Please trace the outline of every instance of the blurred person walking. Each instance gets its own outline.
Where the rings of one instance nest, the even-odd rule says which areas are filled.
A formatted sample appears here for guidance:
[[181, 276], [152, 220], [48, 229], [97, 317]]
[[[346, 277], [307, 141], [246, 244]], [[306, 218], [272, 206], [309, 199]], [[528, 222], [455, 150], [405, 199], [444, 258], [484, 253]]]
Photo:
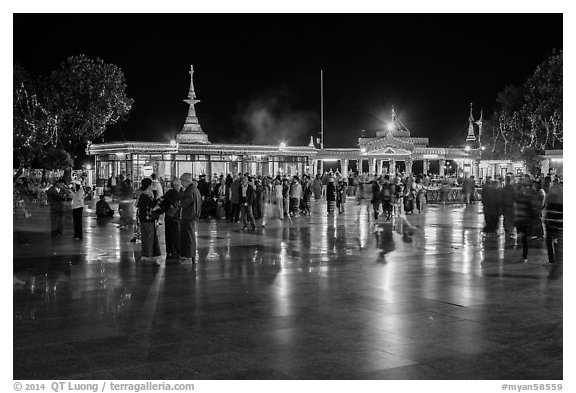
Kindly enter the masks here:
[[50, 214], [51, 232], [52, 237], [63, 235], [64, 202], [67, 198], [68, 193], [65, 189], [65, 185], [63, 180], [59, 178], [46, 192], [47, 201], [49, 205]]
[[119, 224], [118, 228], [124, 229], [125, 228], [131, 228], [134, 224], [134, 190], [131, 183], [128, 179], [124, 179], [124, 175], [120, 175], [116, 190], [119, 202], [119, 211], [120, 217]]
[[379, 216], [380, 206], [382, 202], [382, 192], [381, 194], [382, 189], [381, 185], [378, 179], [374, 179], [372, 182], [372, 199], [371, 201], [373, 208], [374, 219], [377, 220]]
[[542, 187], [540, 179], [533, 181], [533, 187], [535, 195], [535, 214], [534, 218], [533, 227], [532, 238], [542, 240], [544, 239], [544, 230], [543, 215], [543, 211], [546, 205], [546, 193]]
[[526, 263], [529, 249], [529, 241], [532, 234], [532, 227], [536, 212], [536, 194], [532, 186], [530, 177], [527, 173], [522, 180], [520, 189], [516, 196], [515, 202], [516, 204], [516, 210], [515, 223], [518, 234], [521, 236], [523, 249], [522, 256], [520, 262]]
[[552, 181], [546, 202], [545, 224], [546, 226], [546, 242], [548, 259], [548, 263], [553, 266], [558, 263], [559, 263], [558, 256], [562, 257], [563, 243], [563, 185], [556, 179]]
[[496, 184], [489, 175], [482, 189], [482, 203], [485, 220], [484, 233], [487, 234], [495, 234], [497, 230], [499, 218], [499, 208], [500, 204], [499, 197], [499, 191]]
[[29, 224], [28, 220], [31, 216], [29, 209], [31, 201], [29, 185], [28, 181], [26, 177], [21, 177], [16, 180], [13, 196], [14, 210], [14, 231], [16, 235], [17, 243], [21, 245], [26, 244], [30, 244], [30, 239], [28, 233]]
[[327, 209], [328, 215], [333, 215], [334, 213], [336, 201], [336, 188], [334, 184], [334, 177], [331, 177], [328, 179], [328, 183], [326, 187], [326, 191]]
[[314, 194], [315, 199], [316, 201], [322, 198], [322, 187], [323, 187], [321, 175], [319, 174], [318, 173], [312, 183], [312, 187]]

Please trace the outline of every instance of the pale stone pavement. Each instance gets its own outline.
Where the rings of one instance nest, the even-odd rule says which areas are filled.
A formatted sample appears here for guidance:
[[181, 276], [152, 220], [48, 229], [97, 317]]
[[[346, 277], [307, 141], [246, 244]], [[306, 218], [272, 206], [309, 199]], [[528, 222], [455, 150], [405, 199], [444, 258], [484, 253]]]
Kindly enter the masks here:
[[[241, 233], [242, 225], [206, 220], [198, 223], [198, 265], [154, 266], [139, 262], [140, 244], [131, 243], [132, 231], [116, 229], [118, 217], [99, 224], [90, 206], [85, 209], [84, 241], [73, 240], [71, 218], [65, 224], [65, 236], [52, 240], [48, 235], [47, 208], [35, 210], [29, 227], [33, 232], [31, 245], [14, 245], [14, 272], [26, 284], [14, 286], [14, 379], [478, 379], [562, 379], [563, 353], [562, 270], [549, 277], [543, 242], [533, 242], [527, 264], [518, 263], [522, 252], [514, 240], [482, 236], [483, 218], [480, 205], [429, 206], [428, 212], [374, 225], [367, 205], [358, 206], [351, 198], [344, 214], [327, 217], [325, 202], [313, 202], [313, 216], [295, 218], [291, 222], [272, 220], [267, 227]], [[160, 226], [161, 247], [164, 253], [163, 226]]]

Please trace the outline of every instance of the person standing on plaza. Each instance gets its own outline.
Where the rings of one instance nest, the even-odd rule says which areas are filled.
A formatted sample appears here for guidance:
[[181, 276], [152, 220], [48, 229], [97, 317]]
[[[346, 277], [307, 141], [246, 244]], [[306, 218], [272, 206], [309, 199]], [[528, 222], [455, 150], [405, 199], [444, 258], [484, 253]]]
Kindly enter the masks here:
[[119, 211], [120, 217], [119, 224], [118, 228], [123, 229], [132, 227], [134, 223], [134, 190], [129, 179], [124, 179], [124, 175], [120, 175], [116, 190], [119, 202]]
[[381, 186], [380, 182], [376, 177], [372, 182], [372, 197], [371, 202], [373, 207], [373, 211], [374, 219], [376, 220], [379, 218], [380, 206], [382, 202]]
[[386, 220], [391, 220], [393, 207], [394, 189], [393, 185], [390, 181], [389, 175], [388, 174], [384, 176], [384, 180], [381, 189], [381, 200], [383, 213], [386, 215]]
[[300, 180], [298, 176], [293, 176], [291, 185], [290, 186], [289, 196], [290, 200], [289, 205], [290, 203], [290, 212], [291, 216], [295, 217], [299, 216], [300, 205], [300, 201], [302, 197], [302, 187], [299, 180]]
[[334, 177], [329, 177], [328, 179], [328, 183], [326, 187], [326, 191], [327, 209], [328, 215], [330, 215], [334, 214], [335, 207], [336, 201], [336, 187], [334, 183]]
[[199, 179], [197, 187], [202, 197], [203, 203], [205, 203], [210, 196], [210, 184], [207, 182], [205, 174], [200, 174]]
[[180, 178], [184, 190], [181, 195], [181, 201], [180, 242], [180, 259], [182, 262], [190, 260], [194, 265], [196, 262], [196, 222], [200, 217], [202, 209], [202, 198], [196, 183], [192, 178], [192, 174], [188, 173], [184, 173]]
[[536, 210], [536, 196], [531, 184], [530, 175], [526, 174], [522, 181], [521, 186], [518, 193], [516, 193], [516, 212], [515, 223], [518, 234], [522, 239], [522, 243], [523, 249], [521, 262], [526, 263], [529, 249], [529, 241], [532, 234], [532, 227]]
[[116, 187], [118, 182], [118, 178], [112, 173], [108, 180], [107, 185], [111, 196], [114, 201], [116, 197]]
[[290, 207], [290, 182], [288, 178], [284, 178], [282, 182], [283, 205], [284, 211], [284, 218], [286, 218], [290, 220], [291, 217], [290, 212], [291, 214]]
[[282, 220], [284, 218], [283, 197], [283, 186], [279, 175], [273, 182], [273, 202], [276, 206], [276, 210], [275, 214], [277, 214], [279, 220]]
[[450, 193], [450, 183], [448, 177], [449, 176], [441, 176], [440, 191], [440, 200], [443, 206], [443, 208], [445, 208], [449, 193]]
[[473, 177], [470, 177], [467, 172], [466, 174], [462, 184], [462, 190], [465, 204], [468, 205], [471, 203], [472, 196], [474, 192], [475, 188]]
[[225, 179], [226, 190], [226, 194], [225, 201], [226, 201], [225, 208], [225, 217], [230, 219], [231, 215], [231, 210], [230, 191], [233, 180], [233, 176], [229, 173], [228, 173]]
[[505, 183], [504, 187], [500, 191], [500, 200], [501, 212], [503, 216], [503, 221], [506, 238], [507, 237], [511, 239], [516, 239], [515, 230], [515, 201], [516, 187], [513, 181], [513, 177], [512, 173], [508, 173], [505, 178]]
[[152, 261], [159, 264], [156, 258], [161, 255], [157, 232], [156, 220], [158, 219], [161, 210], [158, 204], [158, 200], [154, 198], [152, 186], [152, 180], [149, 178], [144, 178], [141, 182], [140, 194], [137, 201], [138, 217], [140, 225], [141, 243], [141, 261]]
[[534, 239], [544, 240], [543, 214], [543, 211], [546, 205], [546, 193], [542, 188], [540, 179], [533, 181], [533, 188], [535, 195], [535, 215], [533, 225], [533, 230], [532, 234]]
[[421, 177], [417, 177], [415, 180], [414, 186], [416, 195], [416, 207], [418, 211], [419, 214], [424, 212], [425, 210], [426, 198], [426, 188], [424, 185]]
[[30, 244], [30, 241], [27, 230], [29, 226], [28, 220], [31, 216], [29, 209], [31, 200], [29, 184], [26, 177], [22, 176], [17, 179], [14, 189], [14, 226], [16, 237], [18, 244]]
[[233, 181], [230, 186], [230, 195], [229, 197], [231, 205], [230, 222], [239, 222], [240, 208], [239, 196], [240, 178], [238, 175], [234, 175]]
[[71, 185], [69, 190], [69, 194], [72, 199], [71, 204], [73, 220], [74, 234], [74, 240], [80, 240], [83, 238], [82, 221], [82, 216], [84, 204], [84, 189], [79, 181], [74, 180]]
[[563, 190], [562, 183], [559, 182], [558, 179], [554, 179], [550, 186], [550, 190], [546, 199], [546, 212], [545, 216], [546, 236], [546, 241], [548, 260], [548, 264], [555, 266], [559, 262], [557, 257], [559, 252], [562, 253], [563, 243]]
[[264, 201], [264, 188], [262, 185], [261, 179], [257, 178], [253, 179], [255, 198], [254, 203], [254, 207], [253, 212], [254, 220], [257, 221], [261, 219], [263, 215]]
[[152, 188], [154, 199], [160, 199], [164, 194], [163, 188], [162, 185], [158, 179], [157, 181], [157, 177], [155, 173], [154, 172], [151, 176], [152, 182]]
[[327, 186], [329, 182], [330, 177], [332, 177], [328, 172], [324, 172], [324, 173], [321, 178], [322, 186], [322, 196], [326, 196]]
[[270, 180], [268, 177], [264, 177], [262, 180], [256, 179], [257, 196], [259, 203], [259, 207], [260, 211], [259, 214], [259, 218], [261, 221], [261, 227], [265, 228], [270, 213], [271, 191], [270, 184]]
[[314, 195], [316, 201], [320, 200], [322, 196], [322, 182], [321, 175], [317, 174], [312, 184]]
[[364, 190], [366, 179], [365, 174], [361, 174], [357, 179], [357, 189], [356, 193], [357, 205], [361, 205], [363, 200], [365, 196], [365, 190]]
[[548, 194], [550, 190], [552, 184], [553, 169], [549, 169], [548, 174], [544, 177], [543, 184], [543, 188], [546, 194]]
[[216, 219], [226, 219], [227, 215], [226, 211], [227, 199], [227, 192], [226, 180], [222, 175], [218, 183], [214, 188], [214, 194], [217, 199], [216, 214]]
[[350, 171], [348, 177], [348, 188], [347, 190], [348, 196], [355, 196], [356, 194], [356, 184], [355, 175], [353, 171]]
[[311, 196], [313, 191], [312, 188], [312, 182], [309, 175], [304, 175], [303, 178], [302, 196], [303, 204], [303, 211], [304, 215], [306, 215], [310, 216], [311, 214]]
[[252, 179], [244, 176], [241, 181], [239, 196], [240, 207], [241, 209], [241, 214], [243, 225], [242, 231], [246, 231], [248, 227], [248, 223], [250, 223], [252, 229], [255, 230], [255, 222], [253, 214], [253, 208], [255, 201], [255, 192], [253, 186]]
[[338, 182], [337, 193], [337, 205], [339, 213], [344, 213], [345, 209], [345, 205], [347, 200], [348, 192], [348, 185], [346, 181], [346, 178], [344, 178]]
[[179, 250], [180, 244], [180, 216], [181, 212], [180, 203], [182, 183], [179, 179], [175, 178], [172, 182], [171, 187], [161, 198], [160, 205], [165, 214], [165, 231], [166, 253], [167, 258], [177, 258], [180, 254]]
[[497, 188], [497, 184], [489, 175], [482, 189], [482, 202], [485, 221], [484, 233], [489, 234], [495, 234], [497, 230], [500, 212], [499, 189]]
[[393, 184], [394, 200], [394, 216], [398, 216], [402, 215], [403, 210], [402, 203], [403, 191], [402, 180], [400, 176], [396, 176]]
[[65, 189], [64, 181], [60, 178], [46, 192], [47, 201], [49, 205], [50, 212], [51, 232], [52, 237], [63, 235], [64, 202], [67, 198], [68, 193]]

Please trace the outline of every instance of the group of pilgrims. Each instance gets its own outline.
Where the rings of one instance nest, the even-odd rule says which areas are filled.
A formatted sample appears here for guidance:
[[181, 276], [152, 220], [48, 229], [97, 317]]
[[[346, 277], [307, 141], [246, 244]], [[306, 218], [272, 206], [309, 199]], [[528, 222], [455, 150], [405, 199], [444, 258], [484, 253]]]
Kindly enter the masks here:
[[[122, 175], [108, 179], [108, 190], [113, 199], [118, 199], [119, 229], [134, 229], [133, 242], [142, 242], [142, 260], [153, 259], [161, 255], [157, 235], [157, 226], [165, 224], [166, 247], [167, 257], [195, 260], [195, 222], [202, 218], [213, 218], [242, 224], [242, 231], [255, 230], [257, 226], [265, 227], [270, 220], [291, 220], [298, 216], [311, 216], [311, 200], [326, 200], [326, 214], [344, 213], [348, 196], [354, 196], [359, 205], [364, 200], [371, 204], [374, 220], [390, 221], [395, 216], [425, 212], [427, 208], [427, 195], [431, 186], [439, 190], [440, 203], [445, 206], [450, 191], [461, 186], [462, 203], [471, 204], [481, 197], [486, 224], [483, 231], [486, 235], [495, 234], [501, 215], [506, 238], [521, 238], [523, 249], [522, 261], [527, 262], [530, 239], [545, 239], [549, 254], [549, 263], [554, 263], [555, 246], [562, 237], [562, 185], [560, 177], [550, 174], [539, 180], [526, 175], [517, 180], [511, 173], [502, 179], [487, 178], [479, 189], [473, 177], [466, 175], [458, 179], [447, 177], [432, 180], [428, 175], [394, 174], [372, 175], [351, 173], [347, 176], [331, 171], [321, 175], [269, 176], [242, 174], [214, 175], [210, 183], [203, 174], [197, 179], [187, 172], [164, 186], [153, 173], [150, 178], [143, 178], [139, 187], [135, 187], [129, 178]], [[76, 239], [82, 240], [82, 209], [84, 196], [82, 182], [74, 180], [69, 188], [59, 179], [46, 192], [50, 212], [52, 236], [62, 235], [62, 201], [71, 198]], [[25, 219], [29, 217], [26, 207], [29, 203], [32, 187], [28, 186], [25, 178], [18, 174], [15, 188], [16, 212], [22, 211]], [[96, 214], [99, 219], [112, 217], [114, 213], [103, 194], [96, 204]], [[30, 243], [24, 232], [17, 231], [19, 243]]]

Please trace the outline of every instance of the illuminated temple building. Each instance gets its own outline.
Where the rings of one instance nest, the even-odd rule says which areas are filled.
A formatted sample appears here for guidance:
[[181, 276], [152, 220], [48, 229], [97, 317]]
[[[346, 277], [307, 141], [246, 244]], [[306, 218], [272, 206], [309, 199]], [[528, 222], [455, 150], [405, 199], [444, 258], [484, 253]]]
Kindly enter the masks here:
[[[131, 141], [91, 144], [87, 147], [87, 153], [95, 156], [96, 178], [102, 180], [114, 175], [129, 174], [135, 182], [155, 172], [159, 178], [168, 181], [186, 172], [192, 173], [196, 177], [204, 173], [210, 178], [213, 174], [246, 173], [261, 175], [293, 175], [307, 173], [314, 175], [323, 172], [325, 162], [339, 161], [339, 171], [346, 175], [350, 170], [373, 174], [401, 172], [420, 174], [444, 175], [448, 161], [455, 165], [457, 174], [469, 173], [479, 179], [489, 176], [500, 176], [508, 172], [519, 173], [524, 170], [523, 164], [518, 162], [481, 160], [480, 138], [482, 130], [482, 115], [478, 121], [474, 120], [471, 107], [466, 148], [428, 147], [428, 138], [412, 137], [410, 132], [397, 117], [393, 108], [390, 122], [385, 129], [377, 132], [375, 137], [360, 137], [356, 148], [320, 148], [315, 145], [312, 136], [309, 144], [304, 146], [233, 144], [212, 144], [202, 129], [195, 111], [195, 104], [199, 102], [194, 91], [192, 66], [189, 95], [185, 101], [190, 107], [183, 128], [173, 142], [135, 142]], [[556, 157], [553, 152], [546, 159], [549, 165]]]

